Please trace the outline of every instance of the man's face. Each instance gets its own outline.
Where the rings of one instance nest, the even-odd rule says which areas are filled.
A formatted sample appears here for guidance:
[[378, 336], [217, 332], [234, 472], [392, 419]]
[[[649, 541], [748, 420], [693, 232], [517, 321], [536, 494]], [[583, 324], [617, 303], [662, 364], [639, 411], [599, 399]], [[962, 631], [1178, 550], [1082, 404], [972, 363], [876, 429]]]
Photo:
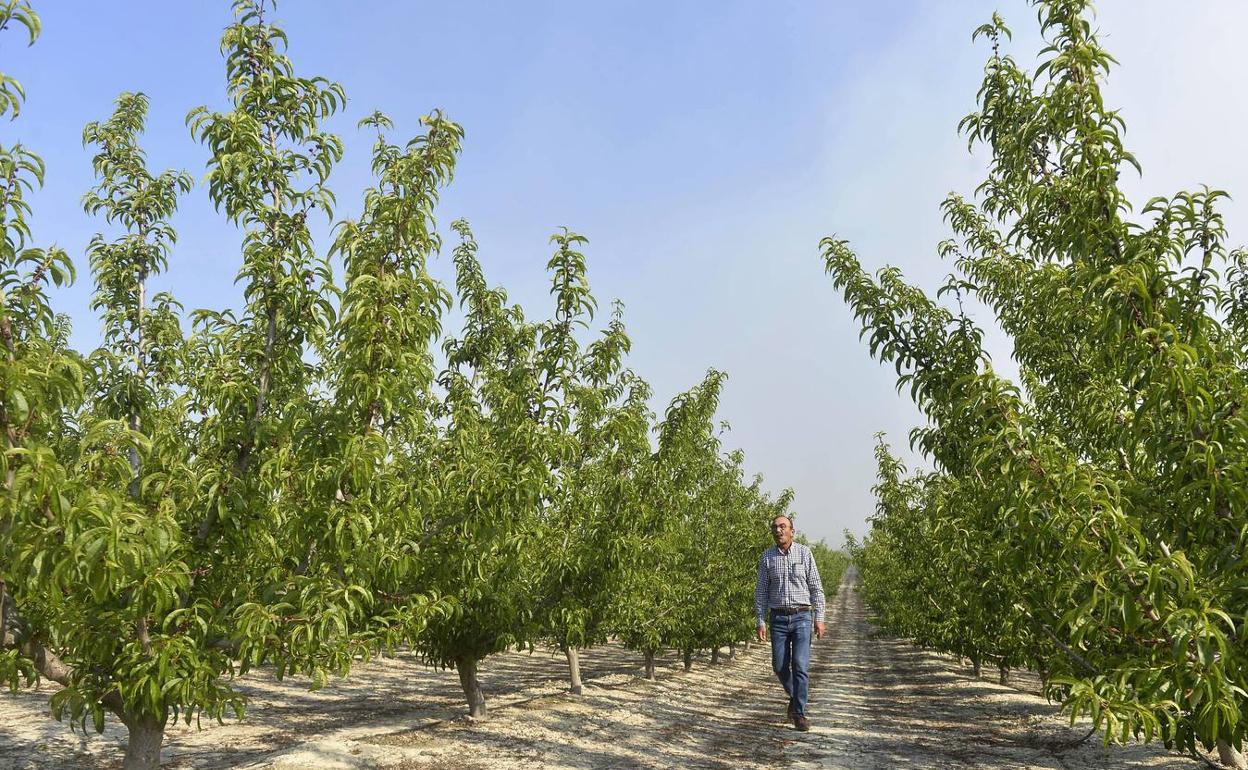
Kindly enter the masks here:
[[794, 533], [791, 523], [786, 517], [778, 517], [771, 522], [771, 530], [774, 541], [777, 546], [782, 549], [787, 549], [792, 542]]

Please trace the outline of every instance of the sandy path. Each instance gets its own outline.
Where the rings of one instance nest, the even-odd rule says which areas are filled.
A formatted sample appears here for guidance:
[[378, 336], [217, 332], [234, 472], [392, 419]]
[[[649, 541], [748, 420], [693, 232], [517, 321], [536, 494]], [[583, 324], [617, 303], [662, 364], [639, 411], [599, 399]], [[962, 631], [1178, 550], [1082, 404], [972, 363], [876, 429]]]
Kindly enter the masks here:
[[[455, 673], [428, 669], [405, 657], [361, 665], [350, 679], [313, 694], [300, 682], [277, 682], [262, 673], [248, 676], [244, 687], [252, 699], [247, 722], [171, 728], [164, 755], [166, 767], [210, 769], [241, 767], [271, 770], [373, 768], [464, 770], [678, 768], [729, 770], [778, 767], [871, 770], [887, 768], [1035, 768], [1066, 770], [1137, 768], [1191, 770], [1202, 765], [1154, 746], [1104, 747], [1095, 739], [1071, 746], [1086, 730], [1069, 728], [1038, 695], [974, 679], [950, 660], [893, 640], [875, 638], [850, 574], [832, 604], [828, 636], [814, 647], [810, 734], [796, 732], [783, 718], [785, 696], [770, 671], [768, 649], [758, 648], [716, 667], [696, 658], [693, 672], [684, 673], [671, 655], [660, 661], [659, 682], [641, 681], [639, 656], [611, 644], [584, 653], [585, 695], [576, 699], [564, 693], [562, 655], [513, 653], [492, 657], [481, 669], [494, 718], [481, 723], [466, 719]], [[78, 737], [46, 716], [46, 692], [0, 696], [0, 770], [116, 767], [123, 734], [112, 725], [103, 736]]]

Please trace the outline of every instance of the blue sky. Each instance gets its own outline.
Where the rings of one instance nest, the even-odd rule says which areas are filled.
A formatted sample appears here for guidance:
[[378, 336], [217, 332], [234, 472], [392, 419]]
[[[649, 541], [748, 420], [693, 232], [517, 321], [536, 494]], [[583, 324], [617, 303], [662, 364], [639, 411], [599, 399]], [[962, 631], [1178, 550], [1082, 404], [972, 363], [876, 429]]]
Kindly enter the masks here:
[[[987, 48], [970, 43], [970, 31], [997, 8], [1018, 33], [1009, 49], [1027, 61], [1038, 51], [1032, 10], [1021, 2], [829, 2], [437, 3], [370, 0], [342, 3], [285, 0], [274, 16], [289, 34], [297, 71], [340, 81], [349, 106], [331, 125], [347, 142], [347, 156], [331, 177], [342, 217], [355, 214], [368, 176], [368, 136], [355, 130], [358, 118], [380, 108], [396, 120], [396, 138], [416, 130], [419, 116], [439, 107], [466, 128], [465, 152], [438, 216], [444, 226], [460, 215], [473, 223], [488, 275], [537, 317], [547, 312], [548, 235], [563, 225], [587, 236], [590, 276], [601, 307], [621, 298], [634, 344], [633, 367], [655, 386], [657, 409], [713, 366], [730, 372], [721, 415], [733, 425], [726, 444], [745, 448], [749, 470], [763, 473], [771, 490], [794, 486], [799, 529], [836, 544], [844, 527], [862, 533], [872, 506], [872, 433], [884, 429], [898, 446], [919, 417], [907, 399], [894, 394], [892, 370], [870, 360], [852, 319], [822, 271], [817, 242], [830, 233], [850, 238], [866, 265], [896, 264], [921, 284], [933, 288], [950, 269], [934, 253], [944, 231], [937, 206], [948, 191], [971, 192], [984, 167], [955, 132], [957, 120], [972, 108]], [[206, 152], [191, 141], [183, 117], [196, 105], [225, 106], [219, 34], [231, 18], [227, 0], [183, 2], [37, 2], [45, 33], [31, 50], [6, 33], [2, 67], [25, 85], [30, 98], [18, 122], [4, 127], [5, 141], [22, 140], [48, 161], [48, 184], [33, 199], [36, 243], [57, 243], [79, 259], [80, 281], [56, 300], [75, 320], [75, 343], [88, 348], [98, 339], [99, 321], [86, 309], [91, 285], [83, 252], [99, 224], [82, 213], [78, 199], [92, 184], [89, 153], [79, 143], [84, 122], [107, 117], [117, 92], [142, 89], [153, 102], [146, 145], [152, 165], [203, 172]], [[1232, 2], [1184, 3], [1102, 2], [1099, 20], [1107, 46], [1122, 62], [1107, 91], [1127, 116], [1129, 143], [1145, 166], [1146, 178], [1132, 183], [1142, 197], [1207, 183], [1241, 193], [1248, 189], [1248, 161], [1239, 150], [1248, 120], [1248, 100], [1238, 94], [1248, 63], [1234, 32], [1244, 29], [1248, 8]], [[173, 220], [181, 239], [159, 288], [170, 289], [188, 308], [234, 306], [239, 235], [196, 188]], [[995, 334], [989, 338], [998, 367], [1010, 372], [1008, 343]], [[1244, 217], [1241, 204], [1231, 203], [1227, 213], [1233, 242]], [[441, 259], [434, 271], [449, 277], [449, 259]]]

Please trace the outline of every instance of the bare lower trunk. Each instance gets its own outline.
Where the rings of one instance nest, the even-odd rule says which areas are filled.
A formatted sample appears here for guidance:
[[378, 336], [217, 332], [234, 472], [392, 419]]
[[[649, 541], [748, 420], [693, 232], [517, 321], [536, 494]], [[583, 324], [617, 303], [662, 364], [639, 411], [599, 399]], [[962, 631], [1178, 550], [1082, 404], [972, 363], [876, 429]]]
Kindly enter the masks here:
[[981, 675], [982, 671], [981, 662], [978, 657], [973, 657], [972, 660], [973, 672], [973, 676], [978, 679]]
[[731, 660], [735, 659], [736, 649], [737, 645], [735, 641], [729, 644], [728, 653], [727, 657]]
[[572, 647], [565, 647], [564, 651], [568, 662], [570, 682], [570, 686], [569, 691], [574, 695], [581, 695], [583, 691], [578, 650]]
[[743, 642], [743, 651], [747, 653], [749, 652], [752, 646], [752, 640], [748, 638]]
[[645, 678], [650, 681], [655, 681], [656, 678], [655, 673], [654, 653], [649, 651], [644, 653], [645, 665]]
[[127, 718], [123, 720], [128, 729], [129, 737], [123, 764], [124, 770], [157, 770], [160, 766], [160, 754], [164, 731], [164, 721], [148, 716]]
[[712, 648], [711, 659], [711, 665], [717, 665], [720, 661], [720, 650], [718, 646]]
[[999, 666], [999, 683], [1002, 685], [1008, 685], [1010, 678], [1010, 668], [1003, 664]]
[[684, 671], [689, 672], [692, 667], [692, 649], [686, 648], [683, 653], [683, 661]]
[[1226, 741], [1221, 739], [1217, 741], [1217, 749], [1220, 762], [1227, 767], [1237, 770], [1244, 770], [1248, 767], [1248, 763], [1242, 754]]
[[477, 659], [470, 657], [464, 657], [457, 660], [456, 664], [462, 689], [466, 697], [470, 716], [479, 719], [485, 719], [487, 715], [485, 699], [477, 677]]

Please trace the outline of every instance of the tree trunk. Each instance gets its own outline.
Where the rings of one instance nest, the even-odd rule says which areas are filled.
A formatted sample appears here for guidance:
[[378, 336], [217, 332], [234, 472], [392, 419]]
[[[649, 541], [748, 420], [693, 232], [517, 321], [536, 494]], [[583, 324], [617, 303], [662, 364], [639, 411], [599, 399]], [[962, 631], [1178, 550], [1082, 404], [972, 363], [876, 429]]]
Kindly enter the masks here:
[[999, 683], [1002, 685], [1008, 685], [1010, 678], [1010, 671], [1008, 666], [1001, 664], [999, 667]]
[[470, 716], [477, 719], [485, 719], [487, 715], [486, 702], [477, 677], [477, 661], [474, 657], [465, 656], [456, 661], [456, 666], [463, 691], [466, 697]]
[[573, 647], [565, 647], [564, 650], [568, 663], [570, 679], [570, 693], [574, 695], [581, 695], [583, 691], [578, 650]]
[[645, 663], [645, 678], [650, 681], [655, 681], [656, 678], [655, 673], [654, 652], [648, 651], [644, 653]]
[[717, 645], [716, 647], [712, 648], [711, 659], [711, 665], [715, 665], [719, 664], [720, 660], [720, 649]]
[[737, 643], [733, 642], [729, 644], [728, 657], [730, 660], [734, 660], [735, 658]]
[[976, 679], [980, 678], [982, 670], [981, 661], [978, 656], [974, 656], [976, 657], [972, 657], [973, 675]]
[[748, 637], [743, 644], [743, 650], [745, 653], [749, 652], [752, 646], [752, 640]]
[[160, 766], [160, 753], [163, 740], [164, 721], [145, 715], [144, 716], [127, 718], [123, 720], [128, 729], [129, 737], [123, 764], [124, 770], [157, 770]]
[[686, 648], [683, 653], [683, 659], [684, 671], [687, 672], [691, 670], [692, 666], [692, 648]]
[[1236, 770], [1245, 770], [1248, 766], [1248, 761], [1245, 760], [1244, 756], [1231, 745], [1223, 739], [1217, 740], [1217, 748], [1219, 759], [1223, 765]]

